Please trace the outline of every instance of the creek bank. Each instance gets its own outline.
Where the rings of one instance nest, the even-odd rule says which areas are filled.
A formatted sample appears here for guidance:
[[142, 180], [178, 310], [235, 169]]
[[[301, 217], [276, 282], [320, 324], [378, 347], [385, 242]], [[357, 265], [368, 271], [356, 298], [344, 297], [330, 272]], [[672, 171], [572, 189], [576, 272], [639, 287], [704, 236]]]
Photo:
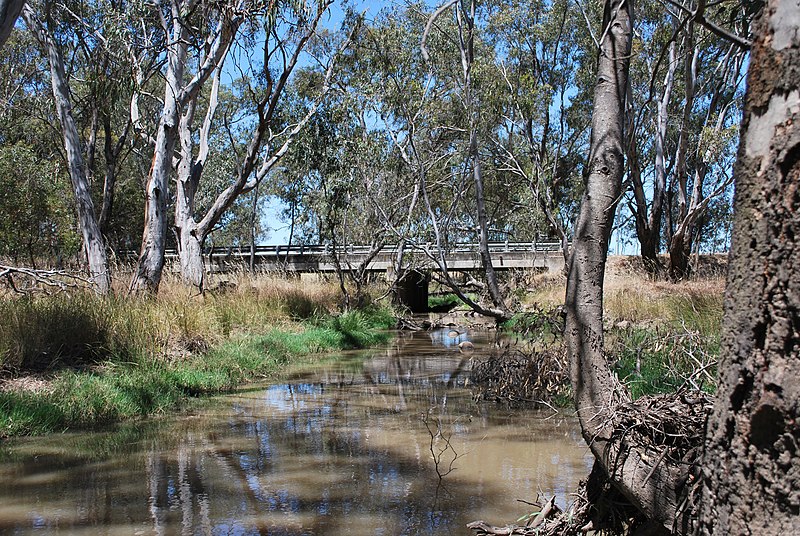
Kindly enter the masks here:
[[178, 355], [160, 355], [128, 361], [118, 356], [90, 366], [14, 375], [0, 382], [0, 438], [34, 435], [98, 427], [129, 419], [163, 413], [178, 408], [189, 398], [230, 391], [245, 383], [277, 378], [291, 366], [311, 362], [327, 352], [373, 346], [386, 342], [390, 337], [388, 315], [353, 312], [316, 321], [296, 322], [258, 334], [242, 334], [234, 336], [210, 348]]

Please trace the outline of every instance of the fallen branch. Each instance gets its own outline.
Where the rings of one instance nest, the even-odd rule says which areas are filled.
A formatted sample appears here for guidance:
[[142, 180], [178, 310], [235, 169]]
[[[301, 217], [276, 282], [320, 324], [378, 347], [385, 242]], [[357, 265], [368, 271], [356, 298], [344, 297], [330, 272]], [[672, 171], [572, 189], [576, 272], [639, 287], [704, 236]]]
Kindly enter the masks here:
[[[4, 280], [12, 291], [19, 294], [26, 294], [36, 291], [42, 291], [49, 294], [51, 290], [64, 292], [70, 290], [83, 289], [93, 287], [93, 283], [86, 277], [62, 270], [44, 270], [4, 265], [0, 265], [0, 280]], [[26, 284], [20, 287], [13, 276], [21, 276]]]

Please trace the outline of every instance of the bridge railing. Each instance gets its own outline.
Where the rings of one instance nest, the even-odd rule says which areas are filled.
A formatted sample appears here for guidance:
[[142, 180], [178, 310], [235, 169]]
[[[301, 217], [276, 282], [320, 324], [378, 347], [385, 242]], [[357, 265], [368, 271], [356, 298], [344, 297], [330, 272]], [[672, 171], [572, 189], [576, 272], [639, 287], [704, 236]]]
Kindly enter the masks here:
[[[274, 245], [256, 246], [254, 253], [258, 258], [273, 257], [277, 259], [287, 256], [309, 256], [328, 257], [332, 252], [332, 248], [328, 245], [320, 245], [295, 244], [291, 245]], [[513, 252], [518, 253], [530, 252], [535, 253], [550, 253], [560, 251], [561, 247], [560, 241], [538, 241], [536, 242], [491, 242], [488, 247], [491, 253]], [[248, 257], [251, 253], [251, 248], [247, 246], [216, 246], [204, 248], [204, 255], [215, 257]], [[372, 252], [372, 246], [354, 245], [345, 245], [337, 248], [338, 254], [353, 256], [367, 255]], [[474, 243], [456, 243], [447, 248], [447, 254], [466, 253], [478, 253], [478, 245]], [[399, 246], [392, 243], [381, 248], [379, 255], [387, 255], [397, 253]], [[177, 257], [177, 250], [171, 248], [165, 251], [166, 257], [171, 258]], [[410, 253], [418, 252], [420, 247], [406, 246], [406, 251]], [[425, 247], [432, 248], [432, 244], [426, 244]]]

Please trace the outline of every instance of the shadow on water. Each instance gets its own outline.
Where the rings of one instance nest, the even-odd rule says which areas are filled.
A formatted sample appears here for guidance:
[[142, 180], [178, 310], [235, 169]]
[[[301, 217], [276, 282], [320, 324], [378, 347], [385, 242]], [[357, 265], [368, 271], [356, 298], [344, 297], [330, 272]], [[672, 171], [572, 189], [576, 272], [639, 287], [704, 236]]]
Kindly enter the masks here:
[[[464, 524], [480, 517], [499, 521], [522, 516], [529, 508], [514, 499], [535, 500], [538, 491], [557, 496], [562, 504], [589, 466], [574, 420], [474, 403], [464, 384], [471, 356], [459, 353], [449, 339], [471, 340], [480, 353], [490, 344], [485, 334], [443, 332], [402, 334], [384, 349], [351, 354], [339, 361], [298, 372], [290, 382], [248, 390], [200, 403], [185, 415], [127, 424], [114, 433], [74, 434], [11, 442], [0, 455], [0, 533], [52, 532], [82, 534], [468, 534]], [[431, 453], [431, 445], [446, 465], [456, 452], [455, 470], [439, 482]], [[427, 414], [441, 423], [441, 435], [431, 436], [421, 417]], [[444, 448], [443, 435], [449, 438], [452, 450]]]

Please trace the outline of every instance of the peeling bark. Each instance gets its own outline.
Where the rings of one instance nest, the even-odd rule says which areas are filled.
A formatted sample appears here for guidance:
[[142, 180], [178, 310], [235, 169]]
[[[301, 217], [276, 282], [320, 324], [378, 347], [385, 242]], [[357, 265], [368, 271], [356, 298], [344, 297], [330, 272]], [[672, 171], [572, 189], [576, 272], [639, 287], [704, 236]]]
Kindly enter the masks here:
[[741, 140], [736, 167], [735, 219], [726, 293], [718, 395], [709, 423], [704, 461], [706, 485], [703, 491], [698, 534], [800, 534], [800, 385], [797, 380], [800, 375], [800, 246], [800, 29], [800, 15], [796, 1], [768, 0], [757, 26], [757, 38], [752, 51]]
[[180, 119], [183, 108], [195, 99], [205, 83], [224, 58], [243, 20], [242, 14], [224, 12], [215, 14], [219, 17], [217, 30], [206, 38], [204, 45], [206, 52], [194, 76], [187, 82], [184, 77], [191, 31], [189, 22], [183, 18], [186, 3], [177, 0], [171, 2], [171, 28], [163, 22], [170, 41], [167, 47], [167, 65], [165, 91], [162, 111], [154, 144], [154, 155], [145, 190], [145, 212], [143, 237], [137, 269], [130, 284], [131, 292], [157, 293], [163, 271], [167, 232], [167, 204], [169, 197], [169, 179], [173, 169], [175, 144], [180, 134]]

